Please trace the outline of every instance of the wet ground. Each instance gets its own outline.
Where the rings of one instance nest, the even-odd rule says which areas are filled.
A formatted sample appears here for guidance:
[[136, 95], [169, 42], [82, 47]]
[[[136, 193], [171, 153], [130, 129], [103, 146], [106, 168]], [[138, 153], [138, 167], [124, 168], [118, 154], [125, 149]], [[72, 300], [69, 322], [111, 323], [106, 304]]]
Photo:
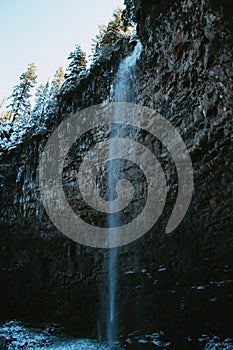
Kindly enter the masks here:
[[[5, 322], [0, 324], [0, 350], [30, 350], [28, 349], [54, 350], [109, 350], [108, 345], [99, 343], [95, 340], [87, 339], [76, 339], [67, 335], [64, 328], [59, 325], [49, 325], [45, 324], [40, 326], [32, 326], [16, 320]], [[198, 338], [187, 337], [183, 342], [182, 345], [175, 345], [169, 340], [167, 335], [162, 331], [151, 334], [141, 334], [137, 332], [130, 333], [127, 338], [120, 337], [120, 343], [115, 349], [136, 350], [150, 350], [157, 349], [164, 350], [168, 349], [173, 350], [233, 350], [233, 339], [220, 339], [218, 336], [202, 335]]]

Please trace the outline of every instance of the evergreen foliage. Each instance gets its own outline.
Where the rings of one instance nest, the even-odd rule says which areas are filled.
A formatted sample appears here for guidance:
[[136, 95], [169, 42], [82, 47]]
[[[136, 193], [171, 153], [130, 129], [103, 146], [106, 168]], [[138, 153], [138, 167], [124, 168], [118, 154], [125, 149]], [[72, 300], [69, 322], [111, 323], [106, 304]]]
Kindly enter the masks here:
[[133, 0], [124, 0], [125, 8], [122, 13], [122, 19], [124, 27], [125, 28], [127, 28], [129, 26], [133, 26], [135, 21], [134, 16], [135, 5], [135, 1]]
[[35, 85], [37, 76], [36, 75], [36, 67], [34, 63], [30, 63], [28, 67], [26, 72], [23, 73], [20, 77], [20, 83], [16, 86], [14, 87], [13, 92], [9, 99], [11, 99], [11, 103], [7, 106], [11, 108], [10, 109], [12, 124], [21, 117], [22, 118], [26, 118], [29, 116], [31, 108], [31, 104], [30, 100], [31, 94], [31, 90]]
[[[1, 126], [0, 137], [0, 147], [4, 149], [9, 149], [16, 146], [16, 144], [22, 142], [26, 135], [31, 135], [40, 133], [47, 129], [49, 121], [53, 119], [57, 114], [59, 106], [59, 102], [62, 97], [76, 88], [82, 78], [91, 73], [91, 70], [87, 71], [87, 57], [78, 43], [68, 57], [69, 64], [65, 72], [62, 67], [58, 68], [51, 82], [47, 82], [42, 84], [37, 88], [33, 100], [32, 97], [32, 90], [36, 83], [36, 67], [34, 63], [29, 64], [26, 71], [21, 74], [19, 84], [13, 88], [13, 92], [9, 98], [10, 102], [6, 110], [3, 110], [4, 100], [0, 103], [0, 122]], [[99, 26], [99, 33], [94, 41], [92, 67], [99, 66], [106, 60], [110, 60], [113, 52], [120, 47], [121, 39], [127, 38], [131, 38], [131, 32], [129, 28], [130, 20], [126, 21], [126, 17], [131, 15], [129, 11], [132, 0], [125, 0], [127, 8], [124, 11], [120, 8], [114, 11], [112, 18], [107, 25]], [[34, 101], [34, 108], [30, 105]]]
[[42, 120], [45, 114], [46, 110], [49, 100], [49, 82], [48, 82], [41, 84], [37, 89], [35, 95], [36, 98], [34, 107], [32, 113], [32, 114], [34, 117], [34, 119], [37, 118], [39, 122], [40, 121]]
[[68, 59], [70, 62], [66, 70], [65, 76], [64, 76], [66, 80], [66, 85], [70, 85], [75, 84], [79, 74], [86, 70], [87, 62], [86, 54], [81, 49], [80, 45], [76, 45], [74, 51], [69, 54]]
[[123, 11], [122, 7], [118, 9], [114, 11], [112, 20], [106, 25], [99, 26], [99, 33], [94, 41], [93, 48], [92, 53], [93, 51], [93, 61], [94, 63], [103, 56], [107, 57], [112, 50], [114, 46], [118, 41], [120, 39], [124, 37], [130, 37], [130, 29], [124, 26], [122, 15]]
[[52, 97], [57, 94], [58, 91], [64, 81], [64, 69], [61, 67], [59, 67], [57, 71], [55, 73], [51, 83], [50, 94], [51, 98]]

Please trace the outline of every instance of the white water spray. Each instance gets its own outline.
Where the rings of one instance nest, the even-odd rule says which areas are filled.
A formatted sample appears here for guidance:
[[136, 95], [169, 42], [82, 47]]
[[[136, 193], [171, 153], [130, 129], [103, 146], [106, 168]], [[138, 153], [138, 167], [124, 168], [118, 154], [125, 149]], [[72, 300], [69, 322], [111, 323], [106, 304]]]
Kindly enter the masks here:
[[[131, 88], [133, 84], [134, 74], [137, 60], [139, 59], [143, 48], [141, 43], [139, 40], [131, 54], [131, 55], [127, 57], [120, 63], [113, 86], [112, 95], [112, 100], [115, 102], [134, 102], [134, 94]], [[117, 262], [118, 252], [118, 248], [111, 248], [109, 253], [108, 270], [108, 304], [107, 313], [108, 311], [107, 320], [107, 339], [109, 348], [113, 349], [117, 339], [117, 311], [116, 298], [118, 274], [118, 267]], [[119, 168], [114, 167], [114, 161], [110, 161], [108, 171], [108, 183], [109, 207], [111, 207], [115, 192], [116, 180], [118, 177]], [[121, 219], [120, 215], [109, 215], [108, 224], [109, 228], [118, 227], [120, 231]], [[111, 146], [111, 142], [110, 140], [109, 159], [115, 159], [118, 152], [115, 147], [115, 144]], [[111, 233], [109, 235], [109, 239], [112, 240]], [[118, 113], [116, 109], [114, 113]]]

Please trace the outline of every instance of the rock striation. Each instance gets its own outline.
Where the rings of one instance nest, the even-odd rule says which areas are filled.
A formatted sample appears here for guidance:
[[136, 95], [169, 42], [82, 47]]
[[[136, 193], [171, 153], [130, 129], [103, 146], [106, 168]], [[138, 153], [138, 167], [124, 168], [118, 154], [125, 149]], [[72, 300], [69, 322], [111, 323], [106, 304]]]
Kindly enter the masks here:
[[[176, 170], [170, 155], [158, 141], [152, 140], [146, 135], [142, 135], [143, 142], [155, 152], [165, 171], [169, 190], [166, 207], [158, 223], [145, 236], [129, 245], [119, 248], [119, 270], [118, 295], [120, 334], [136, 329], [142, 330], [166, 329], [179, 349], [183, 339], [189, 335], [199, 336], [204, 332], [226, 337], [232, 336], [233, 292], [232, 151], [233, 80], [232, 53], [232, 6], [230, 1], [224, 0], [221, 5], [214, 0], [190, 0], [170, 1], [134, 0], [134, 13], [138, 34], [144, 49], [136, 70], [132, 87], [136, 103], [153, 108], [170, 121], [179, 131], [189, 150], [194, 167], [195, 189], [189, 210], [184, 220], [173, 233], [165, 236], [164, 231], [177, 194]], [[0, 300], [1, 319], [16, 318], [29, 321], [57, 321], [65, 323], [80, 335], [95, 335], [97, 331], [96, 322], [99, 310], [101, 285], [107, 272], [104, 262], [108, 254], [107, 250], [84, 247], [64, 237], [53, 225], [43, 209], [38, 188], [38, 163], [47, 139], [56, 126], [73, 112], [98, 103], [109, 101], [111, 85], [121, 58], [130, 53], [134, 44], [124, 39], [109, 59], [92, 68], [91, 72], [79, 82], [76, 89], [60, 96], [57, 114], [52, 116], [44, 133], [26, 138], [22, 144], [2, 154], [1, 173], [1, 192], [0, 279], [1, 283]], [[82, 141], [82, 147], [88, 149], [93, 139], [87, 138]]]

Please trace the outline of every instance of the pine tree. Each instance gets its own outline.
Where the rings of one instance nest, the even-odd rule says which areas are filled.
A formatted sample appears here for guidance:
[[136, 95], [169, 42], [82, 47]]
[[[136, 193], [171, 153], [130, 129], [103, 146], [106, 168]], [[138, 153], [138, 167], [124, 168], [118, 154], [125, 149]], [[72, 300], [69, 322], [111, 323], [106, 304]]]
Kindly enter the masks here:
[[36, 67], [34, 63], [30, 63], [28, 67], [26, 72], [21, 75], [20, 78], [20, 84], [14, 87], [12, 95], [8, 98], [12, 100], [12, 102], [7, 106], [11, 108], [10, 109], [12, 125], [20, 118], [18, 117], [25, 118], [30, 114], [31, 106], [30, 100], [31, 94], [31, 89], [35, 86], [36, 80]]
[[38, 124], [44, 116], [49, 100], [49, 82], [48, 82], [41, 84], [37, 89], [35, 95], [36, 98], [34, 107], [32, 113], [34, 121], [36, 118]]
[[47, 101], [46, 108], [46, 118], [48, 118], [52, 116], [55, 112], [58, 106], [58, 100], [59, 94], [61, 90], [60, 89], [64, 80], [64, 71], [62, 67], [59, 67], [57, 71], [56, 71], [54, 75], [51, 83], [49, 88]]
[[122, 11], [124, 11], [120, 8], [118, 8], [113, 14], [113, 18], [108, 24], [106, 28], [106, 30], [104, 30], [103, 35], [101, 39], [101, 45], [111, 45], [115, 43], [119, 38], [126, 35], [126, 33], [124, 30], [124, 28], [122, 20]]
[[55, 73], [52, 80], [50, 90], [50, 98], [52, 98], [56, 97], [57, 93], [58, 93], [59, 89], [64, 81], [64, 69], [61, 67], [59, 67], [57, 71]]
[[135, 17], [134, 19], [135, 4], [135, 0], [124, 0], [125, 8], [122, 13], [122, 18], [124, 27], [127, 28], [129, 26], [130, 26], [134, 25]]
[[122, 16], [123, 10], [122, 8], [118, 8], [118, 9], [114, 11], [112, 20], [106, 25], [99, 26], [99, 33], [94, 41], [93, 55], [94, 61], [103, 55], [108, 53], [109, 49], [111, 50], [115, 43], [120, 39], [124, 37], [129, 37], [131, 32], [129, 28], [124, 26], [123, 20]]
[[68, 59], [70, 62], [66, 70], [65, 77], [66, 80], [65, 85], [68, 86], [75, 85], [78, 77], [80, 74], [86, 70], [87, 60], [86, 55], [82, 50], [80, 46], [81, 45], [76, 45], [74, 51], [69, 54]]

